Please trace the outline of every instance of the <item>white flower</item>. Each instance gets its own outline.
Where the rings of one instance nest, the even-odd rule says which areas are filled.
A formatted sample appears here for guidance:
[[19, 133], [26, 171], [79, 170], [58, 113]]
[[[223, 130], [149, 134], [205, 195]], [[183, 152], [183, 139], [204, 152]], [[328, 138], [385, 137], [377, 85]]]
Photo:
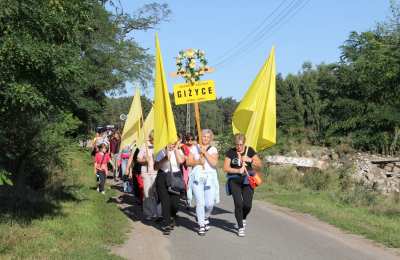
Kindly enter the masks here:
[[192, 58], [194, 56], [195, 52], [194, 53], [193, 49], [189, 49], [185, 52], [185, 56], [188, 58]]

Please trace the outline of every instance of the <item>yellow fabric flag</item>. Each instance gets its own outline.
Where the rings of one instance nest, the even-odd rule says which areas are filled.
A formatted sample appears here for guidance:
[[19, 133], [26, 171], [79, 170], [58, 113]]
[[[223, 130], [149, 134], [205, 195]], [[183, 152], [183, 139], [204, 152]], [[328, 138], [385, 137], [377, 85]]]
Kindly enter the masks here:
[[163, 65], [162, 57], [158, 37], [156, 33], [156, 53], [155, 62], [154, 101], [154, 116], [155, 120], [154, 129], [154, 154], [156, 154], [169, 144], [176, 142], [178, 138], [173, 114], [171, 106], [169, 94], [165, 75]]
[[260, 151], [269, 147], [270, 147], [276, 143], [276, 78], [275, 55], [275, 49], [273, 46], [269, 56], [269, 57], [263, 66], [234, 113], [232, 119], [233, 134], [241, 133], [246, 135], [246, 145], [253, 147], [256, 151]]
[[138, 88], [136, 88], [135, 94], [124, 126], [121, 138], [121, 149], [128, 145], [139, 145], [137, 144], [140, 134], [141, 130], [141, 126], [142, 110], [140, 98], [140, 92]]
[[148, 140], [148, 137], [150, 133], [154, 128], [154, 108], [152, 107], [145, 120], [143, 125], [141, 133], [141, 137], [138, 142], [138, 146], [140, 147], [141, 145], [145, 143], [146, 140]]

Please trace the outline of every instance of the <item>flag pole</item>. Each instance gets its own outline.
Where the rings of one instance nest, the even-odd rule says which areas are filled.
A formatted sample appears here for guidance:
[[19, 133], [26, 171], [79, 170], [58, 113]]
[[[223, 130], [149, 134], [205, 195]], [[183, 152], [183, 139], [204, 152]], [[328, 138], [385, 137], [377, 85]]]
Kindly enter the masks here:
[[145, 151], [147, 164], [147, 172], [148, 170], [148, 165], [150, 156], [149, 155], [148, 145], [147, 141], [148, 135], [147, 137], [145, 129], [146, 130], [145, 128], [144, 130], [144, 123], [143, 110], [141, 116], [141, 117], [143, 132], [143, 139], [145, 147]]

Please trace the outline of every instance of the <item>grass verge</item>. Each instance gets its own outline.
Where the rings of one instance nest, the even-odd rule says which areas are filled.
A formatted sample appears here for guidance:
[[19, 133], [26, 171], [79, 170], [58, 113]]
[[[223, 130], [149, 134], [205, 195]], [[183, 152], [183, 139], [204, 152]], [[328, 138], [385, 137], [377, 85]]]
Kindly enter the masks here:
[[[95, 192], [95, 181], [89, 155], [87, 151], [77, 150], [68, 154], [69, 163], [68, 169], [62, 175], [64, 176], [62, 187], [59, 187], [58, 192], [52, 195], [44, 194], [39, 195], [33, 193], [29, 201], [33, 203], [26, 204], [28, 208], [25, 213], [12, 216], [2, 208], [0, 226], [0, 259], [19, 259], [23, 258], [38, 259], [121, 259], [110, 254], [110, 245], [123, 243], [125, 235], [124, 229], [127, 225], [126, 218], [114, 203], [109, 203], [109, 199], [115, 191], [107, 190], [106, 196]], [[25, 209], [18, 209], [21, 213]]]
[[383, 196], [379, 194], [371, 188], [360, 183], [354, 181], [346, 174], [346, 169], [339, 170], [332, 170], [325, 172], [309, 172], [304, 174], [293, 168], [271, 167], [268, 171], [264, 184], [258, 188], [255, 194], [256, 199], [267, 201], [277, 205], [294, 209], [297, 211], [313, 215], [321, 220], [336, 226], [346, 231], [363, 236], [381, 243], [389, 247], [400, 248], [400, 206], [398, 194], [391, 196]]

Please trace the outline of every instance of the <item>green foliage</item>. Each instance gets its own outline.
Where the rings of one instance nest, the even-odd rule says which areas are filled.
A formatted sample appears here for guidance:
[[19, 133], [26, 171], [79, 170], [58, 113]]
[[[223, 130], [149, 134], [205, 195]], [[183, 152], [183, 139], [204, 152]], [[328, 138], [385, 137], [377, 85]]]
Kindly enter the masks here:
[[[28, 188], [24, 190], [27, 200], [21, 203], [12, 193], [2, 194], [2, 202], [0, 206], [0, 259], [121, 259], [118, 257], [110, 254], [110, 247], [124, 242], [124, 238], [128, 223], [122, 211], [113, 203], [109, 203], [111, 197], [116, 195], [113, 190], [107, 189], [106, 195], [100, 194], [93, 189], [96, 183], [93, 173], [93, 168], [88, 150], [79, 150], [75, 147], [66, 154], [68, 165], [64, 171], [60, 172], [56, 178], [62, 184], [55, 189], [45, 192], [32, 190]], [[2, 193], [4, 187], [0, 187]]]
[[274, 183], [275, 183], [283, 187], [288, 190], [293, 191], [297, 191], [302, 189], [303, 188], [302, 181], [302, 174], [294, 167], [289, 167], [270, 167], [270, 169], [268, 169], [268, 174], [266, 182], [266, 185], [270, 185]]
[[3, 169], [0, 169], [0, 186], [4, 185], [8, 185], [12, 186], [13, 184], [10, 178], [11, 177], [11, 173], [8, 172]]
[[3, 123], [0, 129], [0, 168], [11, 173], [11, 178], [19, 196], [26, 183], [35, 188], [42, 188], [50, 173], [63, 164], [63, 149], [76, 136], [85, 135], [98, 119], [106, 100], [106, 93], [112, 94], [122, 90], [126, 81], [147, 82], [151, 77], [152, 57], [127, 34], [132, 31], [151, 28], [168, 17], [170, 11], [166, 5], [154, 4], [147, 5], [136, 14], [130, 15], [119, 12], [111, 13], [104, 8], [107, 1], [87, 0], [48, 0], [44, 1], [26, 0], [18, 1], [0, 0], [0, 119]]
[[309, 170], [305, 172], [302, 181], [305, 187], [315, 191], [322, 191], [327, 190], [331, 182], [332, 177], [330, 173], [316, 169], [312, 169], [314, 170]]
[[330, 178], [330, 185], [325, 189], [317, 191], [306, 187], [300, 172], [296, 172], [294, 169], [272, 166], [269, 169], [269, 174], [265, 180], [265, 183], [258, 188], [255, 193], [256, 198], [266, 200], [275, 204], [309, 214], [349, 232], [362, 235], [368, 238], [382, 243], [391, 247], [400, 247], [400, 205], [397, 198], [398, 194], [391, 197], [377, 194], [373, 189], [364, 186], [360, 184], [355, 184], [354, 180], [349, 178], [347, 167], [338, 170], [332, 169], [329, 170]]
[[351, 175], [351, 169], [345, 167], [341, 169], [339, 169], [338, 175], [338, 184], [339, 188], [335, 194], [336, 199], [345, 204], [355, 206], [374, 206], [377, 204], [379, 197], [379, 193], [375, 190], [373, 186], [370, 186], [365, 183], [360, 181], [356, 181]]
[[[98, 124], [103, 125], [112, 124], [117, 126], [122, 131], [123, 123], [120, 119], [120, 115], [123, 114], [127, 115], [129, 111], [133, 98], [131, 95], [126, 97], [108, 97], [106, 100], [103, 111], [99, 117]], [[147, 97], [142, 95], [141, 98], [141, 103], [143, 111], [143, 114], [144, 120], [151, 109], [152, 103]]]
[[341, 48], [342, 54], [341, 59], [338, 63], [330, 64], [322, 64], [314, 67], [309, 63], [304, 63], [302, 70], [298, 75], [289, 75], [284, 79], [278, 74], [277, 86], [278, 125], [286, 135], [291, 129], [304, 129], [310, 133], [305, 135], [311, 143], [318, 144], [337, 145], [347, 141], [353, 148], [388, 154], [394, 154], [400, 151], [400, 64], [400, 51], [398, 47], [400, 39], [400, 14], [397, 1], [392, 1], [392, 17], [385, 23], [377, 25], [374, 29], [364, 32], [352, 32], [349, 37]]
[[216, 143], [217, 141], [217, 148], [219, 152], [222, 159], [222, 157], [221, 155], [224, 155], [228, 150], [234, 146], [234, 140], [232, 132], [225, 132], [227, 133], [222, 133], [218, 135], [215, 138]]
[[337, 194], [337, 197], [342, 203], [354, 206], [372, 206], [377, 204], [379, 194], [372, 188], [361, 182], [354, 182], [354, 183], [349, 191], [343, 192], [342, 191]]
[[[238, 103], [238, 102], [231, 97], [226, 98], [219, 98], [214, 102], [206, 102], [200, 103], [201, 119], [201, 124], [202, 128], [208, 128], [213, 130], [214, 134], [219, 135], [227, 135], [232, 132], [231, 121], [231, 117]], [[127, 97], [123, 97], [107, 98], [103, 113], [101, 115], [99, 121], [102, 124], [113, 124], [117, 125], [122, 129], [122, 123], [119, 118], [119, 114], [128, 114], [132, 100], [131, 96]], [[170, 98], [172, 105], [173, 112], [178, 133], [184, 134], [186, 131], [186, 117], [187, 105], [175, 105], [173, 94], [170, 94]], [[144, 116], [145, 118], [151, 107], [151, 100], [142, 95], [141, 99]], [[197, 135], [195, 123], [194, 109], [192, 104], [190, 105], [191, 131]], [[229, 139], [229, 143], [231, 144], [233, 139]]]

